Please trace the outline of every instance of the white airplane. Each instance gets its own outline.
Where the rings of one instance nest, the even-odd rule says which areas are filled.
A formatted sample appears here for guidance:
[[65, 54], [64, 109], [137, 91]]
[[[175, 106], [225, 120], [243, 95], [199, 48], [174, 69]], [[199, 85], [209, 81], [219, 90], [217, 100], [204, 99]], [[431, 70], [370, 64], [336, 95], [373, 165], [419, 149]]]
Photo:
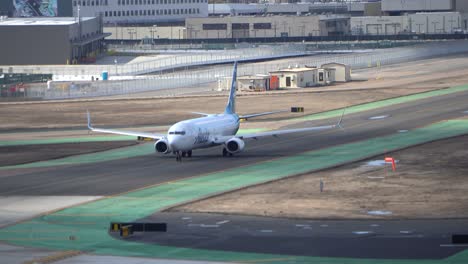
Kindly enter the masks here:
[[256, 139], [267, 136], [275, 136], [284, 134], [324, 130], [331, 129], [338, 127], [341, 128], [341, 124], [344, 112], [337, 124], [333, 125], [311, 127], [263, 132], [248, 134], [237, 135], [241, 119], [248, 119], [254, 117], [277, 113], [285, 111], [268, 112], [245, 115], [238, 115], [235, 110], [237, 61], [234, 65], [232, 81], [229, 98], [224, 113], [218, 114], [209, 114], [193, 112], [205, 116], [203, 117], [180, 121], [170, 127], [167, 134], [159, 134], [96, 128], [92, 126], [89, 112], [87, 113], [88, 119], [88, 127], [91, 131], [114, 134], [127, 135], [152, 139], [156, 141], [154, 147], [156, 152], [166, 154], [172, 153], [176, 155], [176, 160], [181, 161], [184, 156], [192, 157], [192, 150], [223, 145], [222, 156], [231, 156], [244, 150], [245, 146], [244, 139]]

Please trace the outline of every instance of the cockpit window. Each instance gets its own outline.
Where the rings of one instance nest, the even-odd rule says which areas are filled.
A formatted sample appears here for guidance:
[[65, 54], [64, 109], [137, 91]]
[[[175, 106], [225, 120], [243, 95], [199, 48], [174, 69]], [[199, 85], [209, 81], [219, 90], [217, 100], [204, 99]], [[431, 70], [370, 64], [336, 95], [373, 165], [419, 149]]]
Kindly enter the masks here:
[[172, 131], [168, 133], [171, 135], [184, 135], [187, 133], [184, 131]]

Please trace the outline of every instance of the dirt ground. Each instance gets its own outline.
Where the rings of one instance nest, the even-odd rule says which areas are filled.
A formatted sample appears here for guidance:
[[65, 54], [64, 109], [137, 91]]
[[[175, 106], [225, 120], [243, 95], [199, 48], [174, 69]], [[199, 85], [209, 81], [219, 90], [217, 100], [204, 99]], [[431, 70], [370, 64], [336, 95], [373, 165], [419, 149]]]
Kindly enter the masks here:
[[[314, 219], [376, 219], [380, 218], [391, 219], [422, 218], [468, 218], [468, 163], [466, 158], [468, 154], [468, 135], [435, 142], [387, 154], [398, 160], [396, 172], [392, 172], [391, 165], [367, 165], [371, 161], [383, 161], [383, 156], [329, 170], [286, 179], [245, 189], [171, 209], [171, 211], [188, 212], [203, 212]], [[324, 191], [320, 193], [320, 179], [324, 184]], [[378, 215], [368, 214], [373, 212]]]
[[110, 141], [108, 142], [91, 142], [75, 143], [53, 144], [24, 145], [18, 146], [8, 146], [0, 147], [0, 166], [6, 166], [29, 163], [32, 162], [49, 160], [61, 158], [68, 156], [104, 151], [106, 150], [138, 144], [136, 141]]
[[[298, 89], [287, 91], [281, 91], [268, 95], [260, 93], [255, 95], [250, 94], [239, 96], [237, 103], [237, 108], [240, 114], [288, 109], [292, 106], [300, 106], [305, 107], [305, 114], [309, 114], [348, 106], [373, 101], [468, 83], [468, 61], [465, 56], [453, 56], [451, 57], [419, 61], [396, 65], [356, 71], [353, 76], [358, 79], [369, 79], [365, 81], [360, 81], [319, 88]], [[94, 125], [128, 127], [172, 124], [183, 119], [196, 117], [190, 111], [217, 113], [222, 111], [226, 102], [226, 95], [221, 96], [212, 96], [173, 98], [151, 98], [125, 99], [121, 98], [68, 101], [9, 103], [0, 103], [1, 120], [0, 125], [0, 131], [14, 131], [19, 129], [84, 128], [86, 121], [86, 109], [91, 111]], [[291, 117], [291, 112], [273, 116], [259, 117], [256, 121], [274, 120], [281, 118]]]

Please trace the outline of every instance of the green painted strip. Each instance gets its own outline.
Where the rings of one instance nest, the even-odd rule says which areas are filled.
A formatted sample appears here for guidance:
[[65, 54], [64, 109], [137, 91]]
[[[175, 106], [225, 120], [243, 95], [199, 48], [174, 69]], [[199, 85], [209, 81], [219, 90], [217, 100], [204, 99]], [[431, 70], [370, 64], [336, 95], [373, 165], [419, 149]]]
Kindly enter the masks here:
[[[148, 143], [139, 145], [115, 149], [94, 153], [72, 156], [64, 158], [30, 163], [18, 165], [0, 167], [0, 169], [27, 168], [47, 167], [52, 166], [73, 165], [109, 161], [119, 159], [128, 158], [146, 155], [154, 154], [153, 143]], [[267, 130], [265, 129], [260, 128], [256, 129], [240, 129], [238, 133], [252, 133]], [[136, 139], [134, 138], [136, 137], [120, 136], [119, 136], [113, 138], [127, 138], [126, 140]], [[96, 137], [90, 139], [92, 140], [87, 142], [101, 141], [100, 139], [104, 137]], [[65, 143], [63, 141], [69, 139], [57, 139], [57, 142]], [[85, 136], [84, 140], [87, 140]]]
[[[257, 263], [328, 263], [332, 264], [343, 263], [376, 263], [380, 264], [395, 263], [399, 264], [440, 263], [463, 264], [468, 262], [468, 253], [461, 253], [445, 260], [380, 260], [310, 257], [264, 254], [242, 253], [181, 248], [136, 243], [113, 239], [106, 233], [110, 221], [131, 221], [145, 217], [166, 207], [210, 195], [266, 181], [282, 178], [293, 174], [302, 173], [380, 154], [384, 149], [388, 151], [434, 140], [468, 133], [468, 120], [452, 120], [435, 124], [428, 127], [397, 134], [305, 153], [290, 157], [269, 161], [194, 178], [164, 184], [66, 209], [0, 230], [0, 240], [24, 246], [48, 248], [58, 250], [77, 250], [88, 251], [96, 254], [130, 256], [135, 256], [212, 261], [229, 261], [238, 262], [253, 261]], [[70, 235], [76, 236], [76, 240], [69, 240]], [[67, 228], [69, 232], [63, 232]]]
[[119, 159], [134, 157], [145, 155], [154, 154], [153, 144], [147, 143], [148, 144], [143, 144], [115, 149], [94, 153], [80, 155], [67, 157], [59, 159], [49, 160], [17, 165], [0, 167], [0, 169], [32, 168], [55, 166], [72, 165], [85, 164], [90, 163], [101, 162]]
[[24, 140], [4, 141], [0, 141], [0, 147], [8, 146], [27, 145], [50, 144], [76, 143], [95, 142], [119, 141], [135, 140], [137, 137], [129, 136], [122, 136], [93, 136], [81, 137], [59, 138], [38, 139], [28, 140]]
[[390, 106], [395, 104], [399, 104], [421, 99], [437, 96], [445, 95], [458, 92], [467, 91], [468, 89], [468, 85], [462, 85], [464, 86], [459, 86], [443, 89], [426, 92], [404, 96], [373, 102], [367, 103], [329, 111], [319, 113], [296, 118], [292, 120], [316, 120], [337, 117], [341, 116], [343, 112], [343, 109], [346, 109], [346, 114], [355, 113]]

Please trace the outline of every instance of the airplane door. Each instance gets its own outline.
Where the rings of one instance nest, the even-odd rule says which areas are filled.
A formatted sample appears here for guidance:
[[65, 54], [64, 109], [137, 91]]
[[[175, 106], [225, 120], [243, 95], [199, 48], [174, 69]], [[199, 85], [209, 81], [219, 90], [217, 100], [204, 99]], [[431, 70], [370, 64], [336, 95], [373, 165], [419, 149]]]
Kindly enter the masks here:
[[290, 87], [291, 85], [291, 77], [286, 77], [286, 87]]

